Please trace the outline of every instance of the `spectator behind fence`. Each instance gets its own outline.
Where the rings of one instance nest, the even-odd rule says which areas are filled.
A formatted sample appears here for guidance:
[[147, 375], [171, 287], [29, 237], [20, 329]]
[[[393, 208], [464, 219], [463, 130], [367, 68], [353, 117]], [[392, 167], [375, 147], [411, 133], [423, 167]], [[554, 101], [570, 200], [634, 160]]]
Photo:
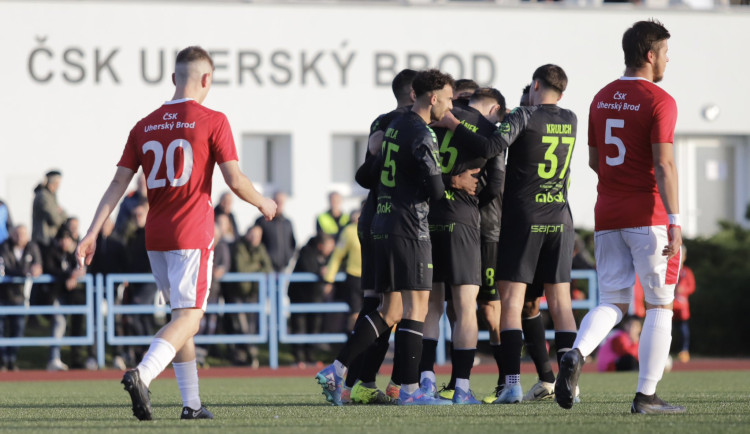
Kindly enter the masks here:
[[616, 371], [637, 371], [639, 366], [638, 357], [639, 340], [642, 327], [640, 319], [634, 316], [628, 316], [620, 325], [620, 330], [615, 331], [611, 335], [601, 346], [597, 357], [597, 368], [599, 372]]
[[[135, 220], [135, 228], [126, 243], [129, 267], [128, 273], [151, 273], [151, 264], [148, 257], [146, 247], [146, 224], [148, 212], [148, 203], [142, 203], [135, 207], [133, 213]], [[157, 285], [152, 282], [137, 283], [129, 282], [124, 294], [123, 303], [131, 305], [154, 305], [157, 294]], [[131, 336], [150, 336], [154, 334], [156, 327], [154, 314], [131, 314], [123, 317], [124, 334]], [[127, 351], [126, 364], [130, 367], [136, 365], [141, 361], [146, 349], [145, 345], [137, 347], [129, 347]]]
[[218, 205], [214, 209], [215, 222], [220, 216], [227, 216], [231, 224], [231, 235], [235, 238], [239, 236], [238, 228], [235, 217], [232, 211], [234, 197], [231, 192], [225, 192], [221, 194]]
[[683, 265], [687, 255], [685, 246], [683, 244], [681, 259], [681, 268], [675, 290], [675, 298], [673, 304], [674, 317], [673, 318], [674, 328], [680, 331], [681, 339], [681, 343], [680, 350], [677, 357], [680, 362], [687, 363], [690, 359], [690, 330], [689, 326], [690, 312], [690, 308], [688, 298], [696, 291], [696, 284], [694, 274], [690, 267]]
[[277, 212], [276, 216], [273, 220], [268, 221], [262, 216], [257, 219], [255, 224], [261, 226], [263, 230], [263, 235], [262, 242], [266, 249], [271, 259], [274, 272], [283, 272], [286, 268], [293, 257], [296, 249], [296, 240], [294, 236], [292, 223], [283, 213], [285, 202], [286, 204], [287, 196], [284, 192], [276, 192], [273, 198], [277, 206]]
[[[318, 303], [323, 302], [325, 282], [321, 279], [326, 270], [325, 266], [335, 246], [335, 241], [332, 235], [326, 234], [320, 234], [311, 238], [308, 242], [300, 251], [293, 272], [308, 272], [319, 276], [321, 280], [313, 282], [293, 282], [289, 284], [288, 295], [291, 303]], [[318, 313], [291, 314], [291, 333], [296, 334], [318, 334], [322, 328], [322, 314]], [[313, 346], [309, 344], [293, 344], [293, 353], [297, 367], [303, 367], [308, 363], [314, 363], [314, 358], [312, 352]]]
[[[129, 261], [126, 249], [124, 243], [114, 235], [115, 222], [108, 218], [102, 226], [102, 230], [97, 238], [96, 251], [92, 262], [88, 268], [88, 272], [93, 275], [102, 274], [105, 282], [108, 274], [121, 273], [125, 273], [129, 271]], [[123, 354], [123, 350], [120, 346], [113, 347], [113, 358], [112, 363], [113, 367], [121, 370], [125, 370], [127, 366]], [[120, 336], [124, 334], [122, 322], [119, 318], [115, 321], [116, 335]], [[109, 305], [119, 304], [121, 299], [108, 300]], [[97, 305], [94, 309], [98, 309]]]
[[[49, 286], [49, 290], [46, 294], [46, 304], [58, 306], [62, 304], [71, 305], [80, 305], [86, 303], [85, 285], [77, 280], [86, 274], [86, 267], [77, 268], [76, 263], [75, 252], [76, 242], [68, 229], [63, 226], [59, 230], [54, 243], [45, 256], [44, 272], [51, 275], [55, 278], [55, 282]], [[51, 346], [50, 360], [46, 368], [51, 371], [67, 370], [69, 366], [61, 361], [60, 346]], [[52, 333], [54, 338], [61, 338], [66, 335], [67, 321], [64, 315], [56, 314], [52, 316]], [[84, 315], [72, 315], [70, 336], [83, 336], [84, 330]], [[84, 368], [84, 362], [82, 358], [80, 346], [72, 346], [70, 364], [73, 368]]]
[[318, 215], [316, 222], [316, 234], [327, 234], [336, 237], [337, 239], [340, 232], [349, 222], [349, 215], [343, 212], [342, 207], [342, 196], [337, 192], [331, 192], [328, 197], [329, 201], [329, 209], [325, 212]]
[[[263, 229], [257, 224], [248, 229], [244, 237], [240, 238], [231, 246], [232, 272], [249, 273], [257, 272], [266, 273], [272, 272], [271, 260], [265, 248], [261, 243]], [[258, 282], [238, 282], [236, 283], [225, 283], [223, 287], [225, 303], [258, 303]], [[238, 334], [257, 334], [258, 315], [254, 313], [239, 313], [231, 315], [225, 315], [225, 321], [231, 333]], [[257, 346], [241, 344], [231, 347], [231, 357], [234, 364], [243, 365], [248, 364], [254, 368], [259, 366]]]
[[[361, 258], [361, 246], [357, 230], [360, 212], [358, 209], [351, 213], [351, 221], [342, 231], [335, 248], [328, 262], [324, 278], [327, 283], [326, 292], [330, 292], [334, 287], [333, 300], [346, 302], [350, 307], [348, 319], [345, 326], [347, 332], [352, 330], [358, 314], [362, 308], [363, 300], [363, 290], [361, 284], [362, 263]], [[340, 285], [332, 285], [344, 261], [346, 277], [344, 282]]]
[[8, 206], [4, 201], [0, 200], [0, 244], [5, 242], [9, 237], [13, 225]]
[[133, 212], [138, 205], [147, 202], [147, 186], [145, 176], [141, 171], [136, 177], [136, 188], [128, 193], [121, 201], [115, 223], [115, 233], [123, 240], [126, 238], [129, 231], [135, 229], [135, 218]]
[[[3, 276], [12, 277], [37, 277], [42, 274], [42, 263], [41, 254], [37, 245], [31, 241], [27, 227], [22, 224], [11, 228], [8, 239], [0, 245], [0, 280]], [[28, 280], [24, 283], [12, 283], [0, 284], [0, 306], [23, 306], [28, 300], [31, 282]], [[16, 338], [23, 337], [26, 319], [25, 315], [0, 316], [0, 337]], [[9, 347], [0, 347], [0, 357], [2, 361], [0, 371], [13, 371], [18, 370], [17, 361], [18, 347], [11, 346]]]
[[32, 210], [32, 240], [39, 246], [43, 253], [45, 249], [51, 246], [58, 231], [65, 221], [68, 216], [58, 203], [56, 194], [60, 187], [62, 175], [60, 171], [53, 170], [46, 173], [44, 181], [35, 188], [34, 193], [35, 193]]

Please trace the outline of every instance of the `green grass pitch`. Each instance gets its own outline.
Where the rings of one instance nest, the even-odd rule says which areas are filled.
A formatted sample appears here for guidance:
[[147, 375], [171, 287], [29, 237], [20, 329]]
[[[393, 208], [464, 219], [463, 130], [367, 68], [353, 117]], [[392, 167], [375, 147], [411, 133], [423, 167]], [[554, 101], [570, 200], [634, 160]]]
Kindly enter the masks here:
[[[0, 383], [0, 432], [123, 432], [149, 430], [161, 433], [206, 431], [226, 433], [239, 432], [282, 433], [288, 432], [355, 433], [386, 432], [435, 433], [613, 433], [750, 433], [750, 373], [741, 371], [728, 372], [676, 372], [666, 374], [659, 387], [659, 395], [669, 401], [687, 406], [688, 414], [663, 416], [630, 415], [629, 409], [637, 379], [636, 373], [583, 374], [580, 383], [583, 402], [567, 412], [551, 402], [525, 403], [514, 405], [489, 405], [434, 407], [360, 406], [332, 407], [325, 402], [313, 378], [244, 378], [206, 379], [201, 381], [201, 393], [204, 403], [217, 417], [211, 421], [179, 421], [181, 403], [175, 380], [158, 379], [151, 386], [155, 421], [139, 422], [131, 415], [129, 397], [117, 381], [13, 382]], [[491, 391], [496, 377], [489, 375], [476, 375], [471, 381], [479, 398]], [[525, 374], [522, 379], [525, 391], [537, 379]], [[439, 375], [438, 382], [448, 380]]]

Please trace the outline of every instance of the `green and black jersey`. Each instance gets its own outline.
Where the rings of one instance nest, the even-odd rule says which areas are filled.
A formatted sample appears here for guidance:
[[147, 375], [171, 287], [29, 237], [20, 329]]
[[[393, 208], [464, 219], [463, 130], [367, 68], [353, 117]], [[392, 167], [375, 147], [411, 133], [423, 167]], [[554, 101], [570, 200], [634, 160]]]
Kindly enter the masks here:
[[[430, 191], [428, 183], [431, 178], [440, 180], [441, 171], [438, 161], [439, 152], [436, 135], [418, 114], [410, 111], [390, 122], [385, 134], [382, 151], [383, 162], [379, 178], [377, 208], [372, 225], [372, 236], [395, 235], [416, 240], [429, 240], [428, 220]], [[442, 180], [439, 186], [442, 190]]]
[[[464, 191], [446, 187], [444, 197], [440, 200], [433, 203], [430, 211], [429, 220], [431, 224], [440, 224], [461, 223], [478, 229], [480, 223], [478, 205], [478, 197], [470, 195]], [[441, 169], [444, 174], [457, 175], [467, 170], [479, 168], [483, 168], [487, 162], [486, 158], [472, 151], [465, 146], [462, 140], [457, 138], [451, 130], [443, 128], [436, 128], [435, 130], [440, 148]], [[486, 119], [480, 112], [470, 106], [454, 106], [452, 113], [462, 123], [460, 128], [464, 128], [474, 134], [486, 137], [491, 136], [497, 127]], [[484, 174], [479, 174], [481, 178]]]
[[568, 201], [568, 193], [571, 157], [576, 139], [577, 117], [573, 112], [553, 104], [519, 107], [509, 114], [499, 128], [498, 133], [506, 144], [513, 143], [508, 152], [507, 169], [502, 207], [502, 214], [503, 225], [522, 222], [535, 224], [572, 223]]
[[[357, 181], [363, 187], [369, 189], [369, 192], [358, 221], [358, 233], [370, 235], [371, 223], [376, 211], [377, 203], [377, 186], [379, 183], [378, 177], [380, 171], [374, 166], [383, 162], [367, 151], [365, 161], [358, 172]], [[378, 116], [372, 123], [370, 129], [370, 136], [377, 132], [385, 132], [389, 124], [396, 118], [402, 115], [410, 110], [410, 106], [398, 108], [390, 112]]]

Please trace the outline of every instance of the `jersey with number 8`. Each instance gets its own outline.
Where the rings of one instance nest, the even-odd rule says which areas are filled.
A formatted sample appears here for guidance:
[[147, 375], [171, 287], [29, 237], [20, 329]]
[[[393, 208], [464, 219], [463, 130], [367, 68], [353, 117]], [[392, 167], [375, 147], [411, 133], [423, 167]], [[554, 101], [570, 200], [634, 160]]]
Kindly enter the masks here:
[[589, 118], [589, 146], [598, 148], [598, 197], [595, 209], [595, 227], [596, 231], [646, 226], [664, 225], [668, 223], [667, 215], [659, 193], [654, 173], [654, 165], [652, 153], [652, 143], [673, 143], [677, 112], [675, 100], [666, 92], [650, 81], [633, 77], [623, 77], [607, 85], [595, 97], [590, 107]]
[[213, 207], [211, 201], [211, 183], [215, 164], [238, 159], [232, 132], [225, 115], [207, 108], [192, 100], [169, 101], [136, 124], [131, 131], [122, 156], [118, 165], [136, 171], [142, 166], [147, 181], [149, 209], [146, 226], [146, 249], [152, 251], [161, 251], [210, 248], [214, 235]]

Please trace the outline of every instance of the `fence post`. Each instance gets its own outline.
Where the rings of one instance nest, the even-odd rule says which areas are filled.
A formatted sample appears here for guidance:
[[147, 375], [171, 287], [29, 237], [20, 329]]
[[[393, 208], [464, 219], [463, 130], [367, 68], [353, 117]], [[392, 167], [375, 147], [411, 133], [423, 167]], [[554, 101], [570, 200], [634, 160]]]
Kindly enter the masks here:
[[277, 273], [268, 273], [266, 277], [268, 282], [267, 286], [268, 290], [267, 304], [270, 309], [268, 321], [269, 321], [269, 329], [268, 333], [269, 345], [269, 364], [272, 369], [277, 369], [279, 365], [279, 359], [278, 348], [279, 342], [277, 318], [279, 309], [277, 293], [279, 292], [277, 288]]
[[104, 327], [104, 305], [103, 301], [104, 283], [103, 275], [100, 273], [96, 275], [95, 296], [96, 328], [97, 363], [100, 369], [105, 368], [105, 350]]

